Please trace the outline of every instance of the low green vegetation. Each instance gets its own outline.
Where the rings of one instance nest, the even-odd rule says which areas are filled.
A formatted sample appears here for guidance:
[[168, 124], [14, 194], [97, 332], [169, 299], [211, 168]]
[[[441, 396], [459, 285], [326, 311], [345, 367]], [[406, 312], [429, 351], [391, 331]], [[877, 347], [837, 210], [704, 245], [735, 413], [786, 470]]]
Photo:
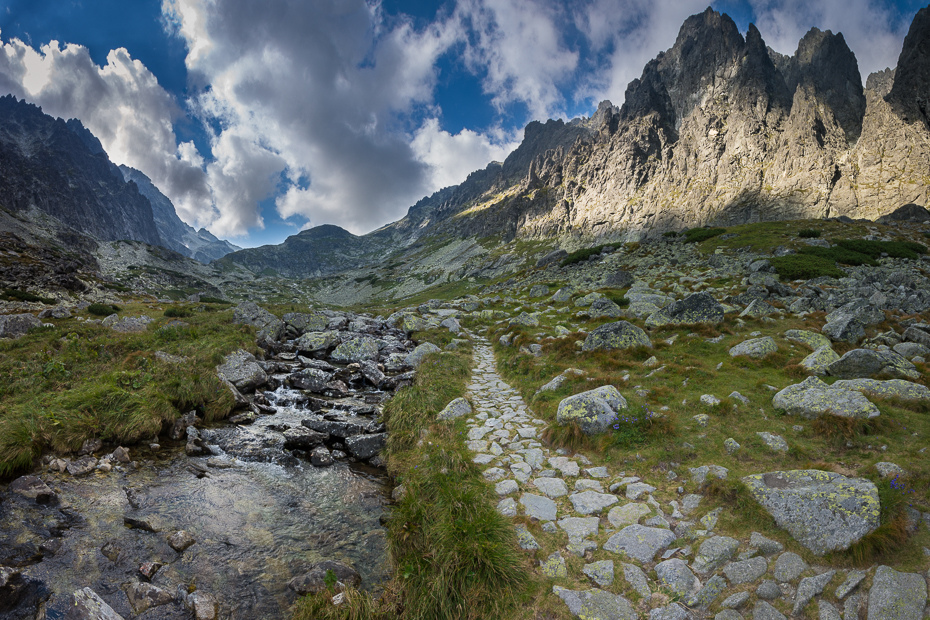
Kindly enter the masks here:
[[4, 289], [0, 298], [8, 301], [39, 302], [45, 304], [53, 304], [57, 303], [57, 299], [42, 297], [26, 291], [14, 289]]
[[798, 237], [803, 238], [819, 238], [821, 235], [821, 231], [816, 229], [803, 229], [798, 232]]
[[105, 317], [120, 311], [120, 307], [114, 305], [97, 303], [93, 303], [88, 306], [86, 310], [88, 314]]
[[[209, 421], [225, 417], [233, 405], [232, 395], [216, 377], [215, 366], [221, 362], [224, 355], [238, 348], [254, 349], [253, 329], [231, 323], [231, 313], [193, 313], [186, 326], [164, 326], [157, 320], [143, 333], [122, 334], [99, 325], [69, 319], [54, 321], [57, 328], [34, 330], [18, 340], [0, 340], [0, 477], [28, 468], [44, 448], [65, 452], [79, 448], [85, 439], [96, 437], [108, 442], [129, 444], [159, 434], [164, 424], [195, 408]], [[183, 364], [164, 363], [154, 358], [156, 350], [187, 358]], [[129, 305], [128, 315], [144, 313], [145, 307]]]
[[835, 261], [815, 255], [803, 254], [796, 254], [768, 259], [782, 280], [810, 279], [824, 276], [836, 278], [842, 278], [845, 274], [836, 265]]
[[193, 315], [193, 311], [192, 309], [180, 306], [172, 306], [165, 309], [164, 313], [163, 313], [165, 317], [174, 318], [184, 318], [189, 317]]
[[799, 249], [799, 254], [815, 256], [822, 258], [835, 264], [838, 263], [852, 266], [865, 265], [873, 266], [879, 264], [873, 258], [868, 255], [838, 245], [830, 247], [804, 247]]
[[[358, 619], [473, 619], [513, 617], [515, 602], [524, 595], [530, 582], [510, 522], [496, 511], [492, 491], [463, 444], [464, 422], [448, 423], [436, 421], [436, 415], [450, 400], [464, 395], [471, 368], [471, 350], [461, 350], [428, 356], [418, 369], [415, 385], [400, 391], [387, 405], [384, 413], [389, 433], [386, 453], [389, 471], [404, 491], [393, 507], [387, 527], [390, 550], [395, 576], [379, 599], [362, 592], [350, 592], [345, 603], [337, 607], [330, 604], [331, 593], [306, 597], [297, 604], [294, 617], [298, 620]], [[417, 336], [432, 342], [441, 342], [440, 331]]]
[[621, 245], [619, 244], [603, 244], [589, 248], [585, 248], [572, 252], [562, 259], [560, 264], [562, 267], [578, 263], [587, 260], [592, 256], [599, 255], [606, 249], [614, 250]]
[[699, 243], [721, 235], [727, 232], [725, 228], [694, 228], [684, 231], [683, 235], [686, 243]]

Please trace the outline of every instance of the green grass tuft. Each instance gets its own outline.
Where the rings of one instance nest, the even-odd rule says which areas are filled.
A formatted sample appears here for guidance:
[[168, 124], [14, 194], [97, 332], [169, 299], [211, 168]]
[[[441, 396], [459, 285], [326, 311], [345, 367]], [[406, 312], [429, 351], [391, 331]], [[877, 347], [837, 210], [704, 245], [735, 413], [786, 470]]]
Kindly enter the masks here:
[[823, 276], [838, 278], [844, 277], [845, 273], [836, 266], [835, 261], [809, 254], [796, 254], [770, 258], [770, 262], [782, 280], [805, 280]]
[[698, 243], [723, 234], [727, 231], [725, 228], [695, 228], [684, 231], [683, 235], [686, 243]]
[[105, 317], [120, 311], [119, 306], [97, 303], [93, 303], [86, 309], [88, 313], [97, 316], [103, 316]]
[[819, 238], [821, 235], [821, 231], [814, 229], [803, 229], [798, 232], [798, 236], [801, 238]]

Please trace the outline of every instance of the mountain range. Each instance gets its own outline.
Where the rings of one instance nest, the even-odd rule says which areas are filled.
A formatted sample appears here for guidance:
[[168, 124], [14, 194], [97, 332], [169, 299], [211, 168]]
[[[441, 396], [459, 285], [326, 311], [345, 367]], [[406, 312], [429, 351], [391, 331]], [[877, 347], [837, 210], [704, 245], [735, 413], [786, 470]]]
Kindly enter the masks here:
[[63, 224], [102, 241], [133, 240], [167, 248], [205, 263], [240, 248], [214, 236], [204, 229], [197, 231], [180, 220], [170, 200], [160, 192], [144, 174], [134, 169], [113, 164], [97, 138], [77, 119], [64, 120], [51, 117], [36, 106], [9, 95], [0, 98], [0, 207], [14, 213], [24, 214], [34, 210], [55, 218]]
[[841, 217], [874, 219], [908, 203], [929, 204], [930, 176], [930, 8], [921, 9], [912, 22], [896, 67], [870, 75], [863, 86], [857, 62], [842, 34], [814, 28], [803, 37], [792, 57], [769, 49], [753, 24], [743, 37], [731, 17], [709, 9], [685, 20], [674, 45], [647, 64], [640, 78], [629, 84], [622, 107], [604, 100], [591, 118], [528, 124], [522, 144], [502, 163], [494, 162], [459, 185], [441, 190], [415, 204], [403, 219], [360, 237], [333, 226], [312, 227], [278, 245], [242, 250], [222, 258], [257, 272], [272, 270], [287, 277], [318, 277], [380, 263], [392, 254], [432, 237], [526, 239], [555, 239], [566, 245], [612, 240], [638, 240], [667, 231], [707, 225], [727, 225], [765, 220]]

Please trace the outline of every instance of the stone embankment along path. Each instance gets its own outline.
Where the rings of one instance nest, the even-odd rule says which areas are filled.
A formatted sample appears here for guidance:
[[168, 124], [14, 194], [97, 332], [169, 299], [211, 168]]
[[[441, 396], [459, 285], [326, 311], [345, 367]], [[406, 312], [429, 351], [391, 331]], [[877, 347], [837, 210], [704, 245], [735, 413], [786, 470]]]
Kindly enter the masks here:
[[[572, 577], [586, 582], [591, 586], [574, 590], [553, 585], [553, 592], [561, 598], [574, 616], [588, 620], [713, 618], [720, 620], [747, 618], [785, 619], [798, 614], [809, 605], [815, 605], [820, 618], [886, 620], [923, 617], [927, 601], [927, 574], [902, 573], [883, 566], [874, 571], [837, 571], [809, 565], [797, 554], [785, 551], [783, 545], [754, 532], [745, 541], [715, 534], [717, 510], [700, 514], [701, 495], [679, 492], [680, 498], [663, 507], [651, 494], [657, 489], [633, 473], [593, 466], [587, 456], [548, 449], [537, 439], [547, 423], [535, 417], [518, 392], [500, 378], [489, 341], [475, 335], [475, 366], [468, 396], [475, 408], [468, 420], [467, 444], [500, 498], [498, 510], [507, 517], [528, 516], [532, 525], [515, 524], [521, 548], [539, 554], [538, 571], [554, 581]], [[563, 536], [555, 553], [542, 553], [537, 538], [542, 532]], [[710, 473], [725, 476], [727, 470], [711, 465], [690, 470], [694, 488]], [[574, 562], [565, 562], [573, 555], [585, 558], [580, 574], [569, 574]], [[670, 547], [675, 541], [692, 541], [683, 547]], [[865, 585], [871, 576], [871, 592]]]

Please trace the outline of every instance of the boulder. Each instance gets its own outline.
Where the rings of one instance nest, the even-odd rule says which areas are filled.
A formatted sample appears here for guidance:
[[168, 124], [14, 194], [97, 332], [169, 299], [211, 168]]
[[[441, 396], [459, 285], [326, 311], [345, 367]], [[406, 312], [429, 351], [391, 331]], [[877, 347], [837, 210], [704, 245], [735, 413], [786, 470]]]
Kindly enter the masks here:
[[815, 419], [825, 414], [829, 414], [850, 418], [871, 418], [879, 415], [879, 409], [866, 399], [861, 392], [831, 386], [814, 377], [810, 377], [801, 383], [790, 386], [780, 391], [773, 397], [772, 404], [775, 409], [783, 410], [790, 415], [797, 415], [807, 419]]
[[849, 315], [844, 315], [834, 321], [826, 323], [821, 331], [826, 336], [832, 341], [839, 342], [846, 342], [856, 344], [866, 337], [865, 331], [861, 322], [853, 316]]
[[138, 333], [145, 332], [149, 324], [154, 320], [147, 316], [143, 315], [139, 317], [124, 317], [115, 322], [110, 326], [112, 330], [121, 333]]
[[470, 403], [466, 399], [459, 397], [449, 402], [437, 416], [437, 420], [452, 420], [467, 415], [471, 414], [472, 410]]
[[678, 596], [685, 597], [695, 592], [700, 587], [700, 583], [689, 568], [687, 562], [676, 558], [663, 561], [655, 565], [655, 569], [659, 584], [666, 587]]
[[521, 314], [513, 318], [509, 322], [509, 326], [538, 327], [539, 325], [539, 318], [533, 314], [522, 312]]
[[869, 620], [887, 619], [892, 620], [920, 620], [924, 617], [924, 610], [927, 600], [927, 583], [921, 574], [899, 572], [887, 566], [878, 566], [873, 579], [873, 584], [869, 594], [868, 616]]
[[724, 319], [724, 308], [708, 292], [698, 292], [690, 295], [682, 300], [674, 302], [650, 316], [646, 321], [646, 326], [651, 328], [669, 325], [705, 323], [721, 323]]
[[762, 358], [777, 351], [778, 347], [773, 338], [769, 337], [763, 337], [745, 341], [736, 345], [729, 350], [730, 357], [745, 356], [757, 359]]
[[813, 350], [817, 350], [824, 346], [831, 347], [831, 340], [824, 335], [813, 332], [804, 330], [787, 330], [784, 334], [784, 338], [789, 341], [805, 345]]
[[817, 555], [846, 549], [879, 526], [880, 510], [878, 491], [873, 482], [864, 479], [848, 478], [837, 473], [815, 470], [774, 471], [742, 478], [754, 497], [772, 516], [780, 527], [784, 528], [800, 543]]
[[920, 375], [915, 366], [904, 357], [893, 351], [881, 351], [869, 349], [855, 349], [846, 353], [836, 361], [830, 364], [827, 370], [829, 375], [844, 379], [883, 377], [898, 379], [919, 379]]
[[366, 360], [375, 360], [378, 356], [379, 348], [377, 340], [369, 336], [358, 336], [342, 343], [335, 348], [331, 355], [332, 359], [337, 362], [347, 363], [360, 362]]
[[407, 366], [418, 367], [425, 357], [430, 354], [442, 352], [437, 345], [428, 342], [419, 345], [408, 355], [406, 357], [404, 361]]
[[614, 386], [607, 385], [568, 397], [560, 402], [557, 412], [557, 422], [563, 425], [572, 422], [577, 423], [583, 432], [589, 436], [607, 432], [617, 419], [619, 411], [628, 407], [627, 401]]
[[623, 316], [623, 310], [614, 302], [606, 298], [601, 298], [592, 302], [587, 312], [590, 318], [614, 318]]
[[47, 504], [53, 502], [57, 497], [56, 495], [46, 483], [38, 477], [29, 475], [30, 476], [23, 476], [14, 480], [9, 484], [8, 491], [32, 500], [40, 504]]
[[738, 316], [741, 318], [758, 318], [771, 315], [777, 312], [776, 308], [765, 302], [760, 299], [754, 299]]
[[930, 211], [923, 207], [914, 203], [909, 203], [897, 208], [895, 211], [877, 218], [876, 222], [882, 224], [888, 224], [894, 222], [923, 222], [930, 221]]
[[[553, 263], [560, 261], [568, 255], [567, 251], [562, 249], [556, 249], [546, 254], [537, 260], [536, 267], [544, 267]], [[544, 296], [545, 292], [538, 294]], [[530, 295], [533, 296], [539, 296], [537, 295]]]
[[338, 343], [338, 336], [337, 332], [329, 331], [311, 331], [303, 334], [295, 343], [297, 350], [302, 353], [311, 353], [328, 350]]
[[321, 313], [286, 313], [281, 317], [285, 324], [293, 329], [298, 334], [303, 334], [309, 332], [320, 332], [325, 330], [330, 319]]
[[834, 388], [839, 388], [858, 391], [868, 396], [884, 398], [899, 398], [903, 400], [930, 402], [930, 389], [923, 385], [899, 379], [882, 380], [870, 379], [837, 380], [833, 385]]
[[290, 374], [287, 379], [287, 383], [295, 389], [302, 390], [306, 390], [317, 393], [322, 393], [333, 376], [331, 373], [312, 367]]
[[141, 614], [150, 608], [164, 605], [175, 602], [175, 597], [173, 593], [169, 591], [151, 584], [142, 582], [136, 582], [127, 584], [123, 587], [133, 611], [136, 615]]
[[8, 338], [15, 339], [24, 335], [30, 330], [35, 328], [42, 327], [42, 322], [34, 315], [27, 313], [22, 314], [6, 315], [0, 315], [0, 338]]
[[840, 359], [840, 356], [828, 344], [817, 349], [801, 361], [800, 365], [810, 374], [818, 375], [822, 376], [827, 374], [828, 368], [832, 363]]
[[239, 390], [246, 391], [254, 390], [268, 381], [268, 376], [252, 354], [241, 349], [226, 356], [223, 363], [216, 368], [218, 375], [230, 382], [235, 387]]
[[571, 286], [565, 286], [560, 288], [557, 292], [550, 297], [550, 302], [555, 303], [564, 303], [569, 301], [575, 292], [575, 288]]
[[374, 434], [356, 435], [345, 440], [346, 448], [351, 455], [360, 460], [367, 460], [379, 453], [383, 448], [386, 442], [387, 433], [376, 433]]
[[290, 450], [294, 449], [307, 451], [323, 444], [328, 438], [327, 434], [312, 430], [302, 426], [289, 428], [284, 433], [284, 448]]
[[644, 331], [640, 328], [626, 321], [620, 321], [613, 323], [607, 323], [591, 331], [585, 339], [582, 348], [584, 352], [599, 350], [626, 349], [638, 346], [652, 348], [652, 344]]
[[861, 299], [857, 299], [846, 304], [825, 316], [828, 323], [833, 322], [845, 317], [852, 317], [858, 320], [864, 326], [874, 325], [882, 322], [886, 319], [884, 313], [878, 308], [870, 304], [867, 300]]

